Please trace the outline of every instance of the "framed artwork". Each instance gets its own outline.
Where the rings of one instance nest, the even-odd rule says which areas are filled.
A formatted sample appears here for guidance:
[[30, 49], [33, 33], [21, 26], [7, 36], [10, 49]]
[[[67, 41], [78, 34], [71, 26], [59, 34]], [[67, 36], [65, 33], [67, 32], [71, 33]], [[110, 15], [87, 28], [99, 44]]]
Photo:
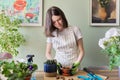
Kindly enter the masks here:
[[22, 24], [20, 25], [25, 26], [42, 26], [42, 11], [43, 7], [42, 9], [43, 5], [43, 0], [0, 0], [0, 10], [4, 10], [6, 14], [10, 16], [11, 18], [15, 17], [21, 20], [22, 20]]
[[119, 26], [119, 0], [90, 0], [90, 25], [93, 26]]

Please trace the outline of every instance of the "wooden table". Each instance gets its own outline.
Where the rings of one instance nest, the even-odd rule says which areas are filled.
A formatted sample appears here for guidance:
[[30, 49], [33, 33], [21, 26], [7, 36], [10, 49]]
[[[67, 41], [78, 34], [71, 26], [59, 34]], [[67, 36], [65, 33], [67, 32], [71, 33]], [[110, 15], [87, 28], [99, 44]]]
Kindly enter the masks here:
[[[104, 78], [104, 80], [120, 80], [118, 76], [118, 70], [112, 70], [112, 71], [109, 71], [109, 70], [95, 70], [95, 71], [93, 71], [95, 74], [99, 75]], [[36, 78], [37, 78], [37, 80], [57, 80], [56, 77], [47, 77], [45, 76], [43, 71], [36, 71]], [[64, 76], [65, 77], [65, 80], [68, 80], [70, 79], [73, 78], [73, 80], [82, 80], [82, 79], [77, 78], [78, 75], [83, 75], [83, 76], [86, 76], [88, 74], [85, 72], [81, 70], [81, 71], [79, 71], [78, 73], [73, 76]], [[57, 76], [61, 76], [61, 75], [57, 75]], [[106, 77], [107, 77], [107, 78]], [[105, 78], [106, 78], [106, 79]], [[62, 80], [62, 79], [61, 80]]]

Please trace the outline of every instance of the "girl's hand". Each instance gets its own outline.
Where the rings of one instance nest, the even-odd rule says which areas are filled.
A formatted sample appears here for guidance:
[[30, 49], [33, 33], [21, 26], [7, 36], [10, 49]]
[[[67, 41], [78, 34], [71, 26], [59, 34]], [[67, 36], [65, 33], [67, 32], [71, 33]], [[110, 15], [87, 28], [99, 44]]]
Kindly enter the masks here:
[[58, 62], [57, 65], [57, 69], [59, 74], [62, 75], [62, 67], [61, 63]]
[[71, 73], [72, 75], [76, 73], [78, 68], [79, 68], [80, 62], [76, 62], [74, 63], [73, 64], [71, 69]]

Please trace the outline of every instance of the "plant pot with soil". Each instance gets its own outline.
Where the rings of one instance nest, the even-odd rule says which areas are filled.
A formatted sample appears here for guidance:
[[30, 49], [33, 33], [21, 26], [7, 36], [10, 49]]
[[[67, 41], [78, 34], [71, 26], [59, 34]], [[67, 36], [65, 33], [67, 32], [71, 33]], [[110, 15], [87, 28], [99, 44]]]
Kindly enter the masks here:
[[44, 68], [45, 76], [50, 77], [55, 77], [57, 74], [57, 61], [55, 60], [47, 60], [44, 64]]

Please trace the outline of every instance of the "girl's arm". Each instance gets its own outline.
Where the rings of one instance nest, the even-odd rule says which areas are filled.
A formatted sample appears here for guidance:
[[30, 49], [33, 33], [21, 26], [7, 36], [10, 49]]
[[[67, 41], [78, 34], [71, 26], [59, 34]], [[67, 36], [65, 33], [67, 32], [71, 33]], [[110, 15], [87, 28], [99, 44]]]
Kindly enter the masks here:
[[79, 54], [78, 58], [76, 62], [79, 62], [79, 64], [82, 60], [84, 56], [84, 50], [83, 43], [83, 39], [82, 38], [77, 41], [77, 42], [80, 54], [79, 52]]
[[46, 48], [46, 58], [48, 59], [52, 59], [51, 51], [52, 45], [52, 43], [47, 43]]

